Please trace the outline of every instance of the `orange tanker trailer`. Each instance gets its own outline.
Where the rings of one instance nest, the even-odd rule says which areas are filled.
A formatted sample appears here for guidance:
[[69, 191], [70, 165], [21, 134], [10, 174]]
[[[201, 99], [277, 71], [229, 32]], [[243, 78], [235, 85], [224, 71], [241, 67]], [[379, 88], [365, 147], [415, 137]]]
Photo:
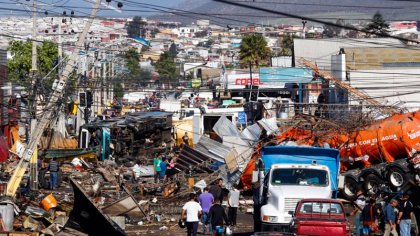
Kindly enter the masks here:
[[[351, 199], [355, 197], [355, 193], [359, 187], [363, 187], [368, 194], [375, 194], [381, 185], [385, 184], [389, 186], [394, 190], [404, 190], [410, 187], [411, 183], [417, 185], [420, 179], [420, 154], [420, 136], [420, 111], [402, 114], [397, 114], [376, 122], [369, 126], [348, 134], [341, 130], [337, 129], [324, 132], [320, 135], [310, 130], [295, 128], [291, 128], [277, 137], [278, 143], [286, 141], [294, 141], [299, 145], [313, 145], [335, 148], [340, 150], [341, 160], [341, 174], [345, 179], [342, 193], [345, 198]], [[250, 173], [244, 173], [244, 177]]]

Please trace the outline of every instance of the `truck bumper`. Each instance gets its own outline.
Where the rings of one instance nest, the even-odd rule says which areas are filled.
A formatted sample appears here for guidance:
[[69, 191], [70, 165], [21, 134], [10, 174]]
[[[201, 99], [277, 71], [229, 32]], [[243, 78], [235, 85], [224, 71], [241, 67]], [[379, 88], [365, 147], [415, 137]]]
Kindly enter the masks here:
[[261, 231], [264, 232], [276, 231], [277, 232], [290, 232], [289, 229], [289, 224], [285, 224], [273, 223], [275, 224], [271, 223], [261, 222]]

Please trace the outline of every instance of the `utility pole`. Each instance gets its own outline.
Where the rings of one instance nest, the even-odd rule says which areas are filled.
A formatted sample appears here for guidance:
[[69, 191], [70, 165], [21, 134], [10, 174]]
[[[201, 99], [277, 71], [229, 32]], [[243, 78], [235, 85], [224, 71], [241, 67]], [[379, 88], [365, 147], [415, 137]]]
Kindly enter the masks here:
[[32, 16], [33, 20], [32, 33], [32, 66], [31, 71], [33, 72], [33, 76], [37, 70], [37, 44], [36, 40], [37, 36], [37, 23], [36, 25], [37, 20], [36, 11], [37, 11], [36, 4], [36, 0], [33, 0], [33, 12]]
[[[58, 62], [61, 62], [62, 58], [62, 34], [61, 36], [62, 32], [62, 22], [63, 18], [59, 17], [58, 18]], [[59, 70], [59, 76], [61, 73], [61, 71], [59, 67], [58, 72]]]
[[[33, 96], [32, 112], [30, 112], [31, 121], [30, 124], [30, 141], [32, 141], [34, 130], [37, 124], [36, 116], [37, 108], [37, 86], [38, 82], [37, 73], [37, 32], [37, 13], [36, 0], [33, 0], [32, 15], [33, 24], [32, 27], [32, 69], [31, 67], [32, 75], [32, 83], [33, 93], [32, 98]], [[38, 178], [37, 151], [36, 149], [31, 157], [30, 164], [30, 188], [34, 190], [38, 190]]]
[[249, 102], [253, 101], [251, 100], [252, 98], [252, 90], [253, 86], [252, 79], [253, 81], [252, 76], [252, 63], [253, 62], [249, 61], [249, 67], [250, 79], [250, 83], [249, 98]]
[[52, 117], [57, 108], [57, 103], [59, 99], [63, 97], [63, 91], [69, 76], [74, 69], [74, 65], [77, 59], [79, 53], [79, 49], [83, 47], [87, 34], [95, 18], [100, 6], [101, 0], [96, 0], [96, 2], [85, 26], [82, 33], [80, 34], [74, 50], [70, 56], [60, 78], [54, 81], [53, 90], [50, 99], [47, 104], [37, 126], [33, 131], [32, 137], [27, 147], [22, 150], [19, 150], [19, 157], [21, 158], [14, 172], [7, 185], [6, 192], [6, 196], [14, 197], [22, 179], [28, 167], [30, 161], [36, 149], [44, 130], [52, 121]]

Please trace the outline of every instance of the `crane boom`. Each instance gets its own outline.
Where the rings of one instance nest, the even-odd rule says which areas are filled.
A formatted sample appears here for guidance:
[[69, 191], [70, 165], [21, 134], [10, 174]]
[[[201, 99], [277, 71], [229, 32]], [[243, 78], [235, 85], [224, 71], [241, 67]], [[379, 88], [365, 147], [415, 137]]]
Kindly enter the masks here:
[[385, 115], [390, 115], [388, 116], [395, 114], [400, 112], [395, 108], [394, 107], [386, 106], [382, 103], [375, 99], [371, 97], [367, 94], [361, 91], [342, 81], [337, 79], [330, 73], [326, 71], [322, 71], [318, 68], [319, 67], [308, 60], [301, 58], [300, 63], [311, 69], [317, 74], [319, 75], [326, 80], [331, 82], [338, 87], [344, 89], [350, 93], [360, 98], [365, 102], [380, 110], [381, 113]]
[[54, 82], [52, 94], [50, 100], [45, 108], [43, 113], [29, 143], [20, 156], [20, 160], [12, 176], [7, 185], [6, 192], [6, 196], [14, 197], [17, 189], [28, 167], [30, 159], [31, 159], [38, 144], [45, 128], [51, 123], [53, 114], [56, 110], [58, 100], [63, 96], [63, 90], [70, 74], [74, 69], [74, 65], [77, 59], [79, 51], [78, 49], [83, 48], [86, 37], [99, 9], [102, 0], [96, 0], [95, 4], [84, 28], [82, 33], [80, 34], [74, 50], [70, 56], [64, 69], [59, 79]]

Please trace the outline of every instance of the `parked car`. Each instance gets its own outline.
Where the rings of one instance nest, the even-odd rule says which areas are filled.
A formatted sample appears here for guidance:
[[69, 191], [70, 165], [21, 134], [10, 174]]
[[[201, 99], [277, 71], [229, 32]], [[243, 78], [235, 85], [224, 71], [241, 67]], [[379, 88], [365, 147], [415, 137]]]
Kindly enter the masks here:
[[297, 204], [295, 211], [288, 212], [293, 216], [290, 227], [292, 232], [300, 236], [306, 235], [317, 236], [333, 235], [336, 236], [350, 236], [350, 223], [346, 217], [344, 205], [339, 200], [331, 199], [302, 199]]

